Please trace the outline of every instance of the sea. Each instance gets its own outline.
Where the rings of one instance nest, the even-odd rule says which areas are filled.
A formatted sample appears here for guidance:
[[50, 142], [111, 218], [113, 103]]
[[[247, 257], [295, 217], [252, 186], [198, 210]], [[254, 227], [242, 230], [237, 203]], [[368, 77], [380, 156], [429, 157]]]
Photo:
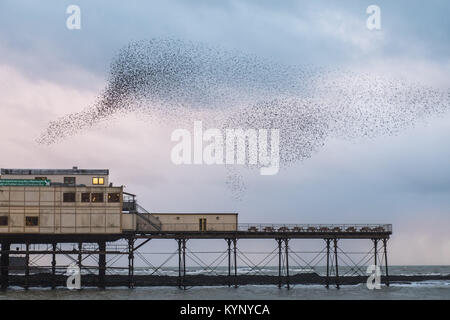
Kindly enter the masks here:
[[[284, 288], [279, 289], [276, 285], [250, 285], [240, 286], [236, 288], [227, 286], [189, 287], [185, 290], [174, 287], [139, 287], [131, 289], [124, 287], [116, 287], [104, 289], [92, 288], [83, 288], [79, 290], [72, 290], [62, 287], [52, 290], [48, 288], [30, 288], [26, 290], [20, 287], [11, 287], [7, 290], [0, 293], [0, 300], [21, 300], [25, 299], [64, 300], [156, 300], [207, 300], [211, 299], [224, 300], [275, 300], [279, 299], [288, 300], [292, 299], [303, 300], [325, 299], [338, 300], [379, 300], [411, 299], [424, 300], [429, 299], [450, 300], [450, 280], [427, 280], [429, 281], [392, 283], [388, 288], [383, 283], [380, 289], [369, 290], [366, 284], [350, 285], [343, 285], [338, 289], [332, 286], [328, 289], [321, 285], [291, 285], [290, 289]], [[450, 266], [390, 266], [390, 275], [415, 275], [446, 276], [450, 275]], [[276, 273], [276, 267], [267, 267], [266, 273]], [[139, 274], [144, 274], [149, 271], [144, 268], [135, 271]], [[202, 271], [191, 268], [188, 273], [197, 274]], [[246, 272], [248, 270], [240, 269], [238, 273]]]

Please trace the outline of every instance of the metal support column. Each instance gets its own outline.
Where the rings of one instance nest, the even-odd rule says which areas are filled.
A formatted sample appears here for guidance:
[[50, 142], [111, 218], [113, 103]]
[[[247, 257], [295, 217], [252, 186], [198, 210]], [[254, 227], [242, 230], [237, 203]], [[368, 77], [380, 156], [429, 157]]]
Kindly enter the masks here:
[[326, 287], [328, 290], [329, 286], [329, 277], [330, 273], [329, 270], [330, 246], [330, 239], [325, 239], [326, 243], [326, 251], [327, 249], [326, 258]]
[[186, 289], [185, 281], [186, 269], [185, 259], [186, 255], [185, 253], [186, 249], [186, 239], [182, 238], [183, 239], [177, 239], [178, 245], [178, 256], [179, 260], [178, 271], [178, 287], [181, 289]]
[[178, 286], [180, 290], [181, 288], [181, 268], [182, 260], [181, 262], [182, 256], [182, 252], [181, 254], [182, 246], [181, 239], [177, 239], [178, 245]]
[[386, 286], [389, 286], [389, 278], [388, 267], [387, 250], [387, 240], [385, 237], [383, 240], [384, 253], [385, 261], [385, 282]]
[[9, 259], [10, 243], [8, 242], [2, 242], [1, 253], [0, 263], [1, 267], [1, 289], [3, 290], [7, 289], [9, 282]]
[[235, 237], [233, 240], [233, 245], [234, 263], [234, 285], [236, 289], [238, 287], [237, 282], [237, 240]]
[[25, 289], [28, 290], [29, 286], [29, 259], [30, 261], [29, 254], [29, 242], [26, 242], [26, 247], [25, 264]]
[[51, 264], [52, 268], [52, 281], [51, 288], [54, 289], [56, 288], [56, 253], [57, 245], [56, 243], [52, 243], [52, 260]]
[[275, 240], [278, 242], [278, 259], [279, 257], [278, 266], [278, 277], [279, 281], [278, 284], [278, 288], [281, 288], [282, 286], [282, 240], [279, 238]]
[[128, 240], [128, 286], [129, 288], [133, 288], [134, 286], [134, 240], [135, 242], [134, 238], [130, 237]]
[[289, 248], [289, 244], [288, 246], [289, 239], [284, 239], [285, 245], [285, 252], [286, 270], [286, 280], [287, 288], [289, 291], [290, 287], [289, 268], [289, 252], [288, 254]]
[[378, 265], [378, 260], [377, 262], [378, 254], [378, 239], [373, 239], [374, 245], [374, 263], [377, 268]]
[[334, 245], [335, 263], [335, 272], [336, 288], [338, 289], [340, 288], [339, 279], [338, 264], [338, 260], [337, 245], [338, 239], [334, 239]]
[[185, 283], [186, 269], [186, 239], [183, 239], [182, 243], [183, 255], [183, 288], [185, 291], [186, 287]]
[[82, 261], [82, 242], [79, 242], [78, 247], [78, 267], [81, 275]]
[[102, 242], [98, 242], [99, 258], [99, 262], [98, 281], [98, 287], [102, 289], [106, 288], [105, 287], [106, 266], [106, 242], [104, 241], [100, 241]]
[[228, 287], [232, 286], [231, 285], [231, 241], [233, 240], [229, 239], [226, 239], [227, 244], [228, 262]]

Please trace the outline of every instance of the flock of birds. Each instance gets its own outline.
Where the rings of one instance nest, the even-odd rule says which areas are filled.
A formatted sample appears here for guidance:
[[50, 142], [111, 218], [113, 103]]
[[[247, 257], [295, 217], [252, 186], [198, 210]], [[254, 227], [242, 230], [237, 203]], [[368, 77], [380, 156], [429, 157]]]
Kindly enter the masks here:
[[[285, 167], [308, 158], [321, 148], [329, 137], [337, 137], [347, 139], [392, 135], [429, 117], [448, 112], [450, 97], [448, 92], [391, 78], [340, 70], [286, 65], [239, 52], [226, 50], [200, 43], [169, 39], [153, 39], [131, 43], [118, 52], [111, 65], [107, 85], [93, 105], [77, 113], [67, 115], [50, 123], [48, 127], [37, 140], [41, 144], [51, 144], [89, 128], [100, 122], [108, 121], [122, 113], [137, 112], [158, 116], [159, 121], [166, 121], [179, 128], [185, 125], [192, 126], [194, 120], [202, 120], [205, 126], [212, 128], [231, 128], [280, 129], [280, 168]], [[245, 187], [240, 169], [233, 165], [229, 172], [227, 183], [236, 195], [241, 194]]]

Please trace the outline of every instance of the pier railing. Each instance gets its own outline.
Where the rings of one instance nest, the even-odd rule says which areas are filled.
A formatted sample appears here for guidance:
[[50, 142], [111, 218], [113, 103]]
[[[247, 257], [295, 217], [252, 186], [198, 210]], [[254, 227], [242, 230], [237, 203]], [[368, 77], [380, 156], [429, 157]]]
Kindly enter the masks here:
[[173, 224], [161, 224], [161, 231], [174, 231], [181, 232], [198, 231], [202, 232], [227, 231], [252, 232], [259, 233], [263, 232], [268, 233], [284, 233], [288, 232], [303, 233], [385, 233], [392, 233], [392, 224], [270, 224], [248, 223], [237, 224], [235, 223], [208, 223], [205, 230], [200, 230], [199, 224], [195, 223], [175, 223]]
[[238, 231], [270, 232], [350, 232], [348, 233], [357, 232], [392, 232], [392, 224], [254, 224], [248, 223], [246, 224], [238, 224]]

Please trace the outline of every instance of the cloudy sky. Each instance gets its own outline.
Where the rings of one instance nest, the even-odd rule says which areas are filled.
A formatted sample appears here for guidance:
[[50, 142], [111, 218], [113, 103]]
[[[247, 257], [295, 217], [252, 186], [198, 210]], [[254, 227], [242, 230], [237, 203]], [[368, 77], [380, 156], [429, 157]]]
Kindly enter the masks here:
[[[170, 160], [170, 133], [174, 128], [137, 114], [129, 114], [87, 130], [49, 146], [37, 144], [36, 139], [46, 128], [49, 122], [69, 113], [80, 111], [92, 104], [106, 83], [110, 63], [117, 51], [131, 41], [155, 38], [171, 38], [203, 42], [255, 55], [285, 64], [340, 68], [390, 76], [448, 91], [450, 86], [450, 26], [448, 1], [347, 1], [343, 3], [335, 1], [126, 1], [48, 1], [42, 2], [1, 0], [0, 5], [0, 27], [1, 167], [64, 168], [75, 166], [86, 168], [110, 168], [112, 182], [126, 185], [126, 190], [138, 194], [140, 202], [151, 212], [239, 212], [241, 222], [328, 223], [393, 223], [394, 235], [390, 245], [391, 263], [396, 264], [450, 264], [450, 143], [450, 113], [431, 118], [401, 132], [397, 135], [347, 141], [329, 138], [320, 150], [310, 158], [280, 171], [279, 175], [263, 177], [253, 172], [246, 173], [246, 192], [240, 201], [234, 199], [226, 185], [226, 169], [218, 166], [174, 166]], [[366, 27], [366, 7], [376, 3], [381, 9], [381, 30], [369, 31]], [[66, 29], [66, 7], [75, 3], [81, 7], [81, 30]]]

